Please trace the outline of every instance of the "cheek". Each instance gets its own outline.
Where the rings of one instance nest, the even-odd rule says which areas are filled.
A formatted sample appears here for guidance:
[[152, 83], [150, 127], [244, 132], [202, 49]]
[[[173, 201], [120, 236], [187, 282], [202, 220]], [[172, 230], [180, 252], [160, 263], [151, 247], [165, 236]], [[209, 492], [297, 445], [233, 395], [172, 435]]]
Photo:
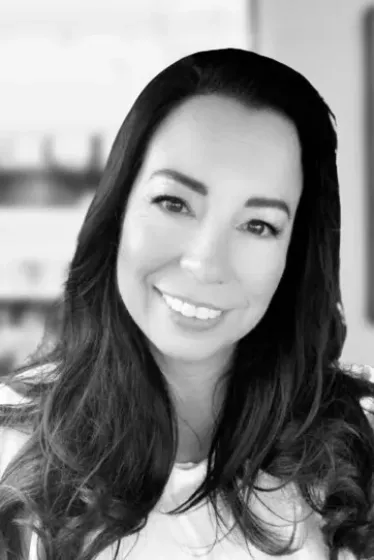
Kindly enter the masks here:
[[147, 216], [143, 215], [132, 216], [125, 222], [121, 237], [118, 255], [118, 268], [129, 273], [133, 272], [139, 275], [145, 275], [156, 270], [166, 262], [175, 256], [177, 251], [181, 246], [182, 239], [178, 239], [176, 235], [170, 235], [170, 227], [161, 227]]
[[251, 258], [241, 259], [240, 274], [244, 288], [247, 292], [249, 301], [253, 298], [257, 298], [265, 303], [272, 298], [279, 284], [285, 268], [286, 258], [287, 253], [286, 248], [275, 245], [266, 251], [262, 250], [255, 253], [257, 254], [251, 254]]

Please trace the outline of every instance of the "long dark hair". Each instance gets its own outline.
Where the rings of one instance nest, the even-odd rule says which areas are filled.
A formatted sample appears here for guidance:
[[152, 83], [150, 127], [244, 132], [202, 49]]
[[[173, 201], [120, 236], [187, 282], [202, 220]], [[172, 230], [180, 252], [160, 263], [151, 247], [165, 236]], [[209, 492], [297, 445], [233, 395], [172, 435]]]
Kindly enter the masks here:
[[[336, 157], [337, 143], [333, 113], [312, 85], [301, 75], [285, 65], [254, 53], [231, 48], [195, 53], [176, 62], [157, 75], [139, 95], [116, 136], [104, 173], [83, 223], [63, 293], [60, 335], [53, 349], [33, 361], [34, 376], [25, 377], [23, 367], [2, 380], [29, 400], [14, 408], [1, 406], [2, 424], [28, 428], [30, 437], [4, 474], [0, 488], [0, 537], [4, 560], [21, 559], [24, 524], [37, 519], [35, 528], [42, 540], [48, 560], [69, 559], [90, 560], [111, 543], [140, 531], [160, 498], [175, 461], [177, 445], [176, 418], [169, 389], [150, 352], [144, 336], [131, 319], [118, 293], [116, 277], [116, 257], [126, 204], [150, 139], [165, 116], [191, 96], [215, 94], [226, 96], [251, 107], [270, 108], [288, 117], [296, 126], [302, 151], [303, 190], [296, 217], [284, 275], [267, 311], [258, 326], [239, 342], [233, 363], [227, 374], [227, 390], [208, 456], [206, 478], [189, 500], [174, 515], [208, 499], [215, 509], [218, 523], [223, 524], [216, 501], [222, 496], [244, 538], [270, 554], [291, 552], [293, 543], [282, 543], [252, 512], [242, 490], [255, 491], [257, 475], [262, 471], [282, 481], [296, 484], [303, 498], [323, 519], [323, 534], [333, 560], [344, 547], [364, 559], [374, 554], [374, 501], [373, 490], [374, 434], [360, 403], [361, 398], [374, 396], [374, 383], [341, 369], [339, 362], [346, 334], [339, 281], [340, 207]], [[85, 536], [97, 532], [89, 547], [84, 547]]]

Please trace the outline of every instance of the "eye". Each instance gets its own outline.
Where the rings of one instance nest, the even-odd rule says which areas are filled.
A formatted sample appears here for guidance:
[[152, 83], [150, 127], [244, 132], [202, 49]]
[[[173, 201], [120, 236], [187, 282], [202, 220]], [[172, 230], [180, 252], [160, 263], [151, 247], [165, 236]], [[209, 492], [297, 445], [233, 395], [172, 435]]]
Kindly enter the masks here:
[[159, 195], [152, 199], [152, 203], [156, 204], [161, 207], [169, 213], [184, 214], [183, 209], [187, 210], [189, 213], [189, 209], [186, 203], [181, 198], [173, 196], [167, 195]]
[[261, 220], [252, 220], [247, 222], [244, 227], [246, 232], [251, 233], [259, 237], [267, 238], [268, 237], [276, 237], [280, 234], [280, 230], [274, 226], [268, 223]]

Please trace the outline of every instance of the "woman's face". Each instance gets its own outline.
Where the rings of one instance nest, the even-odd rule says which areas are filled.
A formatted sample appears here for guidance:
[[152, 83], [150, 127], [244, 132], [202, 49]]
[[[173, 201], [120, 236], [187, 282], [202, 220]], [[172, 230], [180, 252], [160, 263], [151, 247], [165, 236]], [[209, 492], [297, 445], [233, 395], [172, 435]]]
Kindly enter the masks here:
[[235, 101], [219, 96], [211, 95], [192, 98], [168, 115], [152, 138], [128, 202], [118, 253], [117, 276], [119, 292], [131, 316], [155, 348], [163, 356], [190, 362], [208, 359], [216, 355], [232, 351], [238, 341], [254, 328], [264, 316], [283, 274], [295, 215], [302, 189], [301, 151], [296, 130], [290, 120], [270, 110], [249, 109]]

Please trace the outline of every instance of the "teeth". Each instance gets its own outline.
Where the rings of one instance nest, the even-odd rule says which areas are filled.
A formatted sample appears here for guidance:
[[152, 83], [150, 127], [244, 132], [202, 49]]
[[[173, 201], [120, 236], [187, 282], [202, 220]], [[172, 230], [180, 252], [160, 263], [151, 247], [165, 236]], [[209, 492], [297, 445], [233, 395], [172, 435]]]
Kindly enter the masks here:
[[194, 317], [203, 320], [212, 319], [217, 317], [221, 315], [223, 311], [218, 311], [203, 307], [196, 307], [190, 304], [169, 296], [163, 293], [163, 297], [169, 307], [187, 317]]
[[184, 303], [182, 306], [181, 310], [180, 308], [180, 313], [188, 317], [192, 317], [195, 316], [195, 308], [191, 305], [187, 303]]

